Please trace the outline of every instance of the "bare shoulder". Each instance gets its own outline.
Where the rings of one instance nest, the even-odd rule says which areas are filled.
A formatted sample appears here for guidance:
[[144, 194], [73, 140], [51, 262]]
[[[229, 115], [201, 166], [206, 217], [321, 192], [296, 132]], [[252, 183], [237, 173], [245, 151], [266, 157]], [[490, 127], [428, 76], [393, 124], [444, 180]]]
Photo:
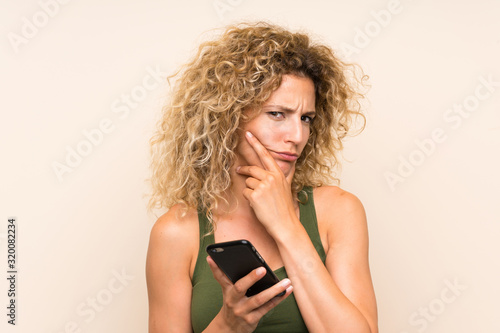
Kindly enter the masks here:
[[[168, 212], [163, 215], [156, 221], [151, 230], [148, 253], [148, 260], [161, 261], [169, 260], [176, 258], [180, 261], [178, 264], [189, 268], [196, 257], [192, 258], [198, 252], [199, 235], [198, 216], [197, 211], [193, 209], [186, 210], [179, 204], [173, 206]], [[170, 257], [168, 260], [166, 256]]]
[[189, 210], [185, 211], [178, 205], [173, 207], [156, 221], [151, 231], [146, 263], [146, 279], [148, 291], [149, 311], [149, 332], [188, 332], [192, 331], [190, 319], [190, 308], [192, 291], [191, 278], [191, 273], [195, 263], [198, 250], [198, 222], [196, 210]]
[[363, 205], [357, 196], [336, 186], [322, 186], [314, 189], [314, 195], [315, 207], [319, 223], [320, 233], [327, 236], [327, 243], [331, 245], [337, 241], [348, 241], [354, 238], [365, 238], [367, 226], [365, 211]]
[[342, 189], [337, 186], [322, 186], [320, 187], [314, 188], [314, 199], [316, 206], [316, 210], [326, 211], [328, 213], [338, 214], [349, 213], [364, 211], [364, 207], [358, 197], [351, 193]]
[[189, 231], [198, 231], [198, 218], [197, 211], [193, 209], [185, 210], [179, 203], [168, 210], [169, 211], [158, 218], [151, 230], [151, 237], [159, 238], [167, 240], [170, 238], [186, 237], [193, 236]]

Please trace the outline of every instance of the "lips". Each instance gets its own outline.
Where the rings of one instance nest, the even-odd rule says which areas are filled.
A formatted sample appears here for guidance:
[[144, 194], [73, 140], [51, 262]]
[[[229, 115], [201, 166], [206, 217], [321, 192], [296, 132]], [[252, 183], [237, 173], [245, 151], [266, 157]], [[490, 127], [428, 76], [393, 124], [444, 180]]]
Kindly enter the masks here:
[[293, 162], [297, 160], [298, 159], [298, 155], [294, 153], [288, 152], [272, 152], [280, 159], [286, 161]]

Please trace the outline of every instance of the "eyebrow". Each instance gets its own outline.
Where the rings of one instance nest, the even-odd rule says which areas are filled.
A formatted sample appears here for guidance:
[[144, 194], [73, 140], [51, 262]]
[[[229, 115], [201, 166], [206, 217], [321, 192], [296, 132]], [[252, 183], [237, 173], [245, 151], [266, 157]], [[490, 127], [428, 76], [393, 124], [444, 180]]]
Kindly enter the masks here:
[[[285, 106], [273, 104], [269, 105], [266, 105], [262, 107], [263, 110], [270, 109], [276, 109], [279, 111], [289, 112], [292, 113], [296, 112], [295, 110]], [[303, 114], [308, 116], [312, 115], [316, 115], [316, 111], [314, 110], [310, 111], [308, 111]]]

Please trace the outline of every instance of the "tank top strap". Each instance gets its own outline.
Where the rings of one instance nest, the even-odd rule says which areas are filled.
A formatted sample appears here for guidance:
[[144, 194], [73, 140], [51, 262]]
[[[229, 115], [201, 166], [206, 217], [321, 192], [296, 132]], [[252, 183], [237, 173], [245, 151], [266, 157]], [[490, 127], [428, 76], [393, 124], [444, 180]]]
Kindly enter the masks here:
[[199, 276], [203, 274], [205, 270], [210, 269], [206, 261], [207, 254], [205, 250], [208, 245], [215, 243], [214, 234], [212, 233], [208, 234], [209, 230], [209, 222], [207, 217], [205, 211], [198, 209], [199, 233], [199, 249], [192, 280], [193, 282], [197, 281]]
[[298, 194], [300, 213], [300, 220], [306, 231], [323, 263], [325, 263], [326, 259], [326, 255], [319, 233], [318, 225], [313, 196], [313, 187], [304, 187], [302, 191]]

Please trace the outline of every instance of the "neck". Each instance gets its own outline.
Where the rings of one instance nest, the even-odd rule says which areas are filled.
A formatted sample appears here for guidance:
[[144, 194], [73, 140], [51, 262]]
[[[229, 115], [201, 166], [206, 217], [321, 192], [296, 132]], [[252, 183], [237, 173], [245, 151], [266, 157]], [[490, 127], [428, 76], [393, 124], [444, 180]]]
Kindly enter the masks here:
[[225, 202], [221, 202], [217, 210], [214, 212], [217, 217], [222, 218], [235, 215], [239, 216], [243, 215], [256, 220], [255, 214], [248, 201], [243, 195], [243, 190], [247, 187], [245, 181], [247, 177], [239, 174], [235, 172], [235, 166], [230, 171], [232, 183], [230, 188], [226, 192], [224, 195]]

